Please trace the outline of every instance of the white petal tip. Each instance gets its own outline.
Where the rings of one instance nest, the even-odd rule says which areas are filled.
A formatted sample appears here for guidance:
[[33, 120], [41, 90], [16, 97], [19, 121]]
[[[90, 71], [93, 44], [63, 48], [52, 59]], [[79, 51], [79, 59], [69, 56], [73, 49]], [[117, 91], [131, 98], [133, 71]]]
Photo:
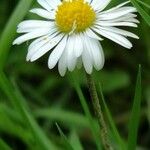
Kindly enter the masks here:
[[26, 57], [26, 61], [29, 62], [30, 60], [30, 58]]
[[19, 41], [18, 38], [17, 39], [13, 41], [13, 45], [20, 45], [22, 42]]
[[65, 73], [60, 73], [59, 71], [60, 76], [63, 77], [65, 76]]
[[29, 53], [27, 53], [26, 60], [26, 61], [30, 61], [31, 55], [30, 57]]
[[86, 71], [87, 74], [91, 75], [92, 73], [92, 71], [88, 72], [90, 71]]
[[52, 69], [56, 66], [51, 62], [49, 60], [48, 64], [48, 68], [51, 69]]
[[102, 70], [104, 66], [104, 64], [100, 65], [102, 66], [95, 66], [94, 68], [98, 71]]
[[37, 59], [33, 57], [33, 58], [30, 59], [30, 62], [33, 62], [37, 60]]
[[14, 45], [18, 45], [16, 41], [16, 40], [11, 44]]
[[34, 13], [37, 11], [35, 9], [31, 9], [30, 11], [29, 9], [29, 12]]
[[129, 46], [131, 47], [127, 47], [127, 49], [132, 49], [133, 46]]
[[28, 61], [33, 62], [37, 60], [38, 58], [33, 55], [32, 57], [30, 54], [27, 54], [26, 61]]

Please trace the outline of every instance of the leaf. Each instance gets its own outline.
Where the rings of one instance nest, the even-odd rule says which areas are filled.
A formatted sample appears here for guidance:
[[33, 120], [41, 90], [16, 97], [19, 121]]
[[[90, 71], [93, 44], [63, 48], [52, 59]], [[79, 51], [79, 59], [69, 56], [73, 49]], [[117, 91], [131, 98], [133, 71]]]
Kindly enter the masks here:
[[129, 126], [128, 141], [128, 150], [134, 150], [136, 149], [136, 145], [137, 139], [138, 129], [140, 117], [141, 101], [141, 67], [139, 64], [139, 68], [138, 72], [136, 85], [135, 89], [135, 93], [133, 106], [130, 119]]
[[83, 148], [81, 144], [78, 136], [75, 130], [72, 130], [71, 134], [70, 139], [71, 144], [74, 149], [75, 150], [83, 150]]
[[6, 142], [4, 142], [1, 138], [0, 141], [0, 149], [3, 150], [12, 150]]
[[150, 16], [138, 3], [134, 0], [130, 0], [132, 4], [136, 7], [137, 10], [145, 21], [146, 21], [146, 22], [150, 27]]
[[147, 117], [150, 124], [150, 85], [146, 90], [146, 95], [147, 109]]
[[7, 24], [1, 36], [0, 41], [0, 70], [2, 70], [4, 66], [5, 62], [6, 61], [9, 50], [12, 44], [12, 42], [16, 34], [16, 28], [18, 24], [24, 17], [29, 9], [31, 4], [32, 4], [33, 0], [23, 0], [19, 1], [19, 2]]
[[96, 144], [98, 150], [101, 150], [102, 149], [101, 145], [101, 141], [98, 132], [97, 134], [97, 130], [95, 124], [93, 123], [93, 119], [87, 104], [86, 101], [86, 100], [79, 85], [79, 84], [76, 79], [76, 75], [72, 74], [73, 75], [72, 77], [73, 85], [77, 93], [81, 104], [85, 114], [86, 114], [87, 119], [88, 119], [91, 130]]
[[37, 138], [36, 139], [37, 144], [42, 147], [43, 150], [47, 150], [51, 149], [55, 150], [56, 149], [52, 142], [48, 139], [39, 126], [35, 120], [29, 112], [29, 110], [26, 103], [25, 102], [24, 98], [21, 94], [18, 89], [13, 87], [3, 72], [0, 72], [0, 86], [9, 99], [10, 101], [18, 112], [24, 119], [24, 121], [25, 125], [31, 129], [33, 137]]
[[93, 76], [95, 81], [97, 82], [95, 83], [99, 83], [100, 80], [101, 82], [101, 83], [103, 86], [103, 92], [112, 92], [117, 90], [121, 88], [127, 87], [129, 85], [130, 81], [130, 79], [128, 73], [125, 73], [127, 72], [121, 70], [109, 71], [104, 71], [104, 70], [100, 72], [94, 72], [94, 76]]
[[140, 0], [137, 0], [137, 2], [141, 4], [149, 9], [150, 9], [150, 5]]
[[[18, 117], [15, 118], [15, 117], [12, 111], [9, 110], [6, 106], [1, 104], [0, 107], [0, 131], [2, 132], [6, 132], [4, 133], [9, 134], [19, 138], [28, 145], [30, 145], [31, 139], [30, 137], [32, 137], [29, 130], [24, 128], [25, 127], [21, 126], [20, 119], [18, 121]], [[12, 113], [13, 115], [10, 116], [10, 113]]]
[[53, 121], [57, 121], [61, 122], [70, 127], [74, 127], [78, 128], [80, 127], [87, 128], [89, 127], [88, 123], [88, 119], [84, 116], [82, 114], [69, 111], [61, 109], [55, 108], [46, 108], [42, 109], [37, 109], [35, 112], [35, 116], [38, 118], [43, 118]]
[[123, 142], [122, 138], [121, 138], [117, 128], [113, 119], [110, 111], [105, 101], [101, 86], [100, 84], [100, 93], [101, 97], [104, 107], [105, 112], [111, 128], [113, 130], [111, 130], [114, 137], [119, 148], [119, 149], [124, 150], [126, 150], [125, 145]]
[[67, 138], [57, 123], [56, 124], [57, 128], [63, 140], [66, 147], [66, 150], [74, 150], [72, 146]]

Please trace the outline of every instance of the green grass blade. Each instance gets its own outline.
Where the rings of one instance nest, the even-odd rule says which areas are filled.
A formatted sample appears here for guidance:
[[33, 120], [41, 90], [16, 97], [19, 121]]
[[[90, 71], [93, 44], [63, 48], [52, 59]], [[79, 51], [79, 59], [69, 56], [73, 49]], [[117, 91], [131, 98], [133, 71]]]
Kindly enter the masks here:
[[128, 144], [128, 150], [134, 150], [136, 149], [136, 145], [137, 139], [138, 129], [140, 117], [141, 101], [141, 66], [139, 66], [139, 68], [138, 72], [136, 85], [135, 89], [135, 93], [133, 106], [131, 114], [130, 122], [129, 123]]
[[56, 108], [46, 108], [42, 109], [37, 109], [35, 112], [35, 116], [38, 118], [42, 118], [58, 122], [56, 121], [62, 122], [66, 125], [70, 127], [73, 127], [80, 128], [78, 127], [87, 128], [89, 127], [87, 118], [83, 115], [82, 115], [79, 113], [77, 113], [69, 111]]
[[72, 80], [74, 81], [74, 87], [78, 95], [80, 102], [85, 113], [87, 118], [88, 118], [89, 123], [93, 136], [98, 149], [99, 150], [103, 149], [102, 148], [100, 138], [98, 132], [97, 134], [97, 130], [95, 124], [91, 123], [92, 121], [93, 123], [93, 119], [87, 104], [86, 101], [86, 99], [85, 99], [81, 89], [79, 85], [76, 81], [75, 76], [74, 76]]
[[146, 22], [150, 27], [150, 15], [138, 4], [139, 3], [134, 0], [130, 0], [132, 4], [136, 7], [137, 10], [145, 21], [146, 21]]
[[101, 85], [100, 86], [100, 93], [101, 97], [104, 107], [105, 113], [109, 122], [111, 129], [113, 135], [118, 145], [116, 146], [120, 148], [118, 149], [125, 150], [126, 150], [125, 145], [123, 142], [123, 141], [120, 135], [113, 119], [110, 111], [106, 103], [102, 90]]
[[12, 15], [9, 20], [1, 36], [0, 41], [0, 70], [3, 69], [5, 62], [7, 58], [8, 53], [13, 41], [16, 34], [16, 28], [18, 23], [23, 19], [30, 7], [33, 1], [34, 0], [20, 0], [18, 4]]
[[75, 130], [72, 130], [70, 138], [71, 145], [73, 146], [74, 150], [83, 150], [83, 148], [81, 144], [78, 136]]
[[0, 86], [6, 95], [7, 95], [11, 102], [17, 109], [20, 114], [24, 120], [28, 128], [28, 126], [29, 126], [32, 132], [34, 138], [35, 136], [38, 145], [39, 144], [42, 148], [43, 150], [47, 150], [51, 149], [55, 150], [56, 149], [52, 142], [47, 138], [35, 120], [29, 112], [29, 109], [28, 111], [27, 106], [23, 97], [19, 91], [11, 85], [11, 84], [3, 72], [1, 72], [0, 75]]
[[12, 150], [6, 142], [4, 142], [1, 138], [0, 141], [0, 149], [3, 150]]
[[149, 9], [150, 9], [150, 5], [140, 0], [137, 0], [137, 2], [141, 4]]
[[18, 138], [29, 146], [31, 145], [31, 144], [34, 140], [31, 139], [32, 135], [30, 133], [30, 129], [29, 131], [26, 127], [26, 129], [22, 126], [21, 125], [21, 124], [16, 121], [12, 120], [15, 118], [11, 118], [7, 113], [1, 106], [0, 109], [0, 132], [5, 133], [7, 134]]
[[66, 147], [66, 150], [74, 150], [72, 146], [67, 138], [63, 132], [58, 124], [56, 122], [56, 126], [61, 136], [61, 137], [63, 140]]

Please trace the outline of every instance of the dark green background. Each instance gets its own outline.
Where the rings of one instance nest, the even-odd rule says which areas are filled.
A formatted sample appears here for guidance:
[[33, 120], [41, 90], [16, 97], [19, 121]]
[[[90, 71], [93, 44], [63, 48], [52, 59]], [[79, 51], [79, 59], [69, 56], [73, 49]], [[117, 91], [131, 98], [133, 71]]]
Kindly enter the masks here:
[[[49, 70], [47, 66], [48, 53], [43, 57], [33, 63], [26, 62], [25, 60], [29, 43], [27, 43], [17, 46], [11, 46], [10, 52], [6, 61], [4, 70], [8, 78], [14, 83], [24, 96], [28, 106], [31, 110], [31, 112], [36, 118], [39, 124], [44, 131], [52, 140], [56, 145], [61, 146], [62, 149], [66, 149], [64, 144], [59, 135], [55, 122], [59, 124], [64, 133], [69, 136], [72, 130], [74, 129], [78, 135], [85, 150], [95, 150], [95, 145], [90, 131], [86, 124], [82, 123], [83, 120], [70, 121], [66, 121], [67, 118], [63, 118], [63, 114], [59, 110], [66, 112], [74, 117], [74, 115], [83, 115], [83, 110], [76, 92], [72, 85], [72, 74], [68, 73], [63, 79], [58, 73], [56, 66], [54, 70]], [[142, 18], [138, 15], [140, 22], [139, 27], [132, 29], [126, 28], [136, 34], [141, 38], [138, 40], [131, 39], [134, 47], [130, 50], [125, 49], [118, 45], [106, 39], [102, 43], [106, 59], [104, 68], [98, 72], [94, 71], [93, 75], [96, 83], [101, 82], [106, 101], [113, 115], [114, 120], [123, 138], [127, 140], [127, 135], [128, 123], [133, 100], [138, 64], [142, 64], [142, 107], [139, 131], [138, 136], [138, 145], [142, 150], [150, 148], [150, 131], [149, 127], [150, 123], [150, 68], [149, 64], [150, 58], [150, 27], [144, 22]], [[0, 137], [8, 143], [13, 150], [18, 150], [31, 149], [31, 148], [24, 139], [30, 132], [23, 124], [14, 119], [18, 117], [18, 112], [14, 110], [2, 90], [0, 90]], [[0, 0], [0, 36], [4, 28], [18, 1], [19, 0]], [[83, 69], [74, 71], [74, 72], [78, 77], [78, 81], [80, 84], [92, 113], [93, 112], [87, 88], [86, 80]], [[47, 108], [52, 111], [49, 120], [47, 117], [40, 114], [40, 110], [43, 110]], [[27, 12], [25, 19], [38, 18], [38, 17]], [[111, 3], [112, 6], [119, 3], [121, 0], [117, 0]], [[149, 0], [144, 2], [150, 3]], [[7, 123], [7, 116], [9, 121]], [[9, 113], [5, 112], [10, 111]], [[34, 141], [33, 146], [34, 148]]]

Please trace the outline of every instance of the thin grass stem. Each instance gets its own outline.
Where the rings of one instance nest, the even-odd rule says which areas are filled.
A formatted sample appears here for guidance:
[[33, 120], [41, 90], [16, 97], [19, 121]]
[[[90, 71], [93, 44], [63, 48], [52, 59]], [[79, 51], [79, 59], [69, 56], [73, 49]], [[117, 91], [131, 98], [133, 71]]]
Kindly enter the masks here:
[[105, 150], [113, 150], [113, 149], [109, 141], [108, 133], [106, 124], [104, 118], [101, 106], [99, 100], [98, 95], [96, 89], [96, 87], [91, 75], [86, 74], [87, 80], [88, 85], [91, 98], [92, 102], [96, 117], [97, 117], [100, 128], [100, 133], [102, 141], [102, 143], [104, 147]]

